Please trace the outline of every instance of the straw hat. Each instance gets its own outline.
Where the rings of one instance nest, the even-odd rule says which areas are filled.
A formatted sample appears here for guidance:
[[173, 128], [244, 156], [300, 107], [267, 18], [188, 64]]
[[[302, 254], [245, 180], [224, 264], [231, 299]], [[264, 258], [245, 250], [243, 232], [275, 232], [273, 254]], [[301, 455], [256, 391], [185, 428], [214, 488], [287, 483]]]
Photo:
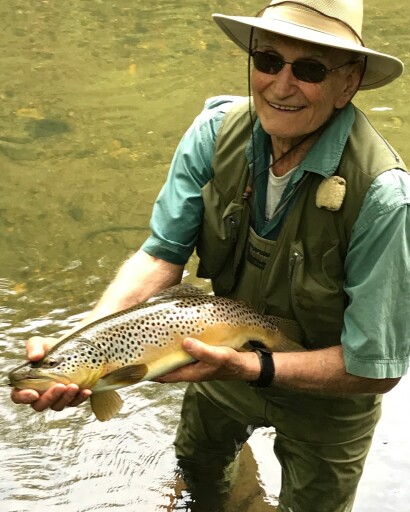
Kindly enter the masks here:
[[235, 44], [248, 53], [252, 27], [279, 34], [300, 40], [359, 53], [367, 57], [367, 66], [360, 89], [372, 89], [381, 87], [391, 82], [401, 75], [403, 71], [403, 63], [395, 57], [375, 51], [365, 47], [361, 37], [363, 16], [363, 0], [313, 0], [283, 1], [273, 0], [260, 17], [228, 16], [220, 14], [213, 14], [213, 19]]

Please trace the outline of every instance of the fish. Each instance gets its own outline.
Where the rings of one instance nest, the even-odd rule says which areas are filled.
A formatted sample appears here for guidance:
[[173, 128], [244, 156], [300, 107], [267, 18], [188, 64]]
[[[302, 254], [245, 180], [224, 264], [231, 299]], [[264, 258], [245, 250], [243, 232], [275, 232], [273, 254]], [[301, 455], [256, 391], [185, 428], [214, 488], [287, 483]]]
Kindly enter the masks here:
[[294, 320], [258, 314], [248, 303], [206, 293], [193, 285], [183, 283], [164, 290], [144, 302], [95, 321], [64, 337], [39, 361], [26, 363], [13, 369], [9, 374], [10, 385], [19, 389], [33, 389], [41, 393], [56, 383], [68, 384], [73, 382], [83, 389], [92, 389], [90, 400], [92, 410], [99, 421], [107, 421], [116, 415], [124, 403], [116, 390], [128, 386], [155, 379], [195, 360], [180, 345], [186, 337], [192, 337], [212, 346], [228, 346], [240, 352], [260, 348], [269, 351], [303, 351], [301, 329]]

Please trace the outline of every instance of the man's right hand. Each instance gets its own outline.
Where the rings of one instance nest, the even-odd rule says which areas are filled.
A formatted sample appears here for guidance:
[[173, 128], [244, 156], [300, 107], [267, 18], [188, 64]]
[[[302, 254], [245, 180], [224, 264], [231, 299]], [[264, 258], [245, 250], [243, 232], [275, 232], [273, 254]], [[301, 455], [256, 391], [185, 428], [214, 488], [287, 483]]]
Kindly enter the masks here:
[[[42, 394], [32, 389], [27, 389], [21, 390], [14, 388], [11, 393], [11, 398], [14, 403], [19, 404], [29, 404], [36, 412], [41, 412], [49, 408], [55, 411], [60, 411], [69, 406], [75, 407], [87, 400], [92, 393], [91, 390], [86, 389], [80, 390], [76, 384], [70, 384], [66, 386], [62, 384], [55, 384]], [[41, 337], [36, 336], [29, 339], [27, 343], [27, 356], [30, 361], [39, 361], [51, 347], [58, 343], [58, 339]]]

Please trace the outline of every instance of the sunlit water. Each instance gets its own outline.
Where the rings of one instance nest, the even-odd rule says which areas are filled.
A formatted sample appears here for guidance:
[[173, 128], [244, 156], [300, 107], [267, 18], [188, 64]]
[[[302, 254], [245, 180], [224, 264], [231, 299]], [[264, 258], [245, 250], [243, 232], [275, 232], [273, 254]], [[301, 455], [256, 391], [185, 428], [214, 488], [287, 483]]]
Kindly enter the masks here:
[[[146, 238], [151, 207], [162, 183], [178, 139], [201, 108], [205, 98], [218, 94], [246, 94], [246, 57], [223, 36], [210, 19], [211, 12], [247, 14], [256, 11], [260, 4], [249, 1], [197, 1], [107, 2], [102, 0], [32, 1], [0, 0], [2, 35], [0, 102], [0, 161], [2, 172], [0, 204], [0, 353], [3, 376], [23, 358], [25, 341], [30, 334], [60, 334], [74, 325], [94, 303], [120, 263]], [[104, 424], [93, 419], [88, 405], [59, 413], [33, 414], [28, 408], [11, 404], [5, 378], [0, 389], [0, 503], [1, 512], [83, 512], [109, 509], [130, 512], [189, 510], [183, 499], [176, 501], [175, 495], [184, 494], [174, 476], [175, 463], [172, 443], [184, 386], [147, 385], [121, 391], [126, 403], [118, 417]], [[359, 490], [355, 512], [406, 512], [410, 510], [409, 377], [385, 397], [384, 414], [378, 428]], [[241, 482], [231, 498], [229, 510], [256, 512], [274, 510], [280, 483], [280, 471], [271, 451], [273, 431], [264, 429], [255, 433], [243, 454]], [[406, 76], [388, 87], [359, 95], [356, 102], [409, 163], [410, 151], [408, 144], [410, 79]], [[399, 0], [393, 6], [385, 0], [368, 2], [365, 36], [369, 45], [401, 57], [406, 64], [410, 64], [408, 26], [410, 6], [407, 0]], [[195, 261], [189, 263], [185, 279], [195, 283]]]

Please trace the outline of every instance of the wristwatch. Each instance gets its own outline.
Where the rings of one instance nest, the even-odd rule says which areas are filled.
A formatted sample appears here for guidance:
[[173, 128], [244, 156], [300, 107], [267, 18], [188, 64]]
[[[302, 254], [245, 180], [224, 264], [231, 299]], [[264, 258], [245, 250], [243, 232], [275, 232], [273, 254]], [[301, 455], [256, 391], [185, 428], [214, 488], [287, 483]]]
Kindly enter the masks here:
[[254, 381], [247, 381], [247, 384], [252, 387], [256, 387], [261, 388], [267, 387], [272, 384], [275, 376], [275, 368], [273, 358], [273, 354], [257, 348], [251, 351], [255, 352], [258, 356], [260, 362], [261, 370], [258, 378]]

